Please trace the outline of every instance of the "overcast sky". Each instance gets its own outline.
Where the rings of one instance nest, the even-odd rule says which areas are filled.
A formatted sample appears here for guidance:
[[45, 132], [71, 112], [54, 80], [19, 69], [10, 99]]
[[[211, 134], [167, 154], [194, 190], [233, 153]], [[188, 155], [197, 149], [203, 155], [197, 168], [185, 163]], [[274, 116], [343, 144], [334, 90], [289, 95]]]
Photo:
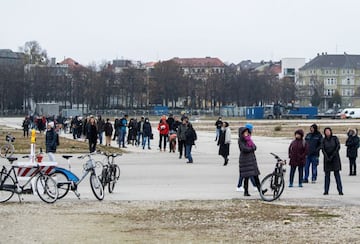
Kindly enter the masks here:
[[99, 63], [105, 60], [123, 58], [145, 62], [169, 59], [175, 57], [219, 57], [223, 62], [236, 63], [249, 58], [254, 61], [269, 60], [279, 60], [286, 57], [304, 57], [307, 61], [318, 53], [325, 52], [329, 54], [344, 53], [360, 54], [360, 1], [356, 0], [218, 0], [65, 0], [58, 1], [46, 0], [1, 0], [0, 5], [0, 49], [11, 49], [15, 51], [27, 41], [35, 40], [39, 42], [42, 48], [47, 50], [49, 57], [56, 57], [59, 62], [65, 57], [70, 57], [85, 65], [94, 62]]

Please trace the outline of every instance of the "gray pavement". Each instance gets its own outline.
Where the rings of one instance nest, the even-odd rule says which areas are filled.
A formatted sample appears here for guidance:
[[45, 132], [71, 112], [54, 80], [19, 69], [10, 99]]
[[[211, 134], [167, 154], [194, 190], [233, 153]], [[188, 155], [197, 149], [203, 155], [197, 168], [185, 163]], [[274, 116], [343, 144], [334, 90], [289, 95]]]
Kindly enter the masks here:
[[[242, 192], [235, 192], [239, 175], [238, 164], [239, 150], [237, 144], [237, 132], [233, 129], [230, 151], [230, 160], [228, 166], [223, 166], [223, 159], [218, 154], [218, 148], [214, 139], [214, 132], [198, 131], [198, 140], [193, 150], [194, 164], [186, 164], [186, 159], [178, 159], [178, 153], [160, 152], [158, 148], [158, 135], [154, 132], [155, 138], [151, 142], [152, 151], [129, 145], [124, 154], [117, 161], [121, 169], [121, 176], [114, 193], [109, 194], [106, 189], [105, 201], [122, 200], [149, 200], [153, 201], [164, 200], [179, 200], [184, 199], [193, 200], [250, 199], [260, 199], [259, 194], [250, 186], [251, 197], [244, 197]], [[318, 170], [318, 180], [316, 184], [304, 184], [303, 188], [288, 188], [289, 166], [286, 166], [287, 171], [285, 180], [286, 186], [283, 194], [277, 203], [286, 204], [328, 206], [359, 205], [360, 201], [360, 195], [357, 190], [360, 183], [360, 176], [348, 176], [349, 166], [348, 160], [345, 156], [346, 148], [342, 144], [341, 155], [343, 169], [341, 173], [344, 191], [344, 196], [338, 196], [335, 180], [332, 175], [329, 196], [323, 196], [324, 178], [322, 167], [322, 156]], [[262, 178], [273, 170], [275, 161], [269, 152], [273, 152], [286, 159], [290, 138], [276, 138], [253, 136], [254, 141], [258, 148], [256, 154]], [[79, 188], [81, 199], [94, 200], [89, 184], [89, 180], [85, 179]], [[77, 175], [81, 175], [83, 162], [75, 157], [72, 161], [72, 169]], [[0, 118], [0, 124], [17, 127], [22, 123], [16, 120]], [[67, 167], [66, 162], [60, 155], [55, 155], [60, 166]], [[72, 201], [77, 198], [71, 192], [63, 201]], [[96, 160], [102, 160], [103, 156], [97, 155]], [[70, 137], [69, 133], [61, 136]], [[296, 173], [294, 183], [298, 179]], [[118, 146], [114, 141], [112, 146]]]

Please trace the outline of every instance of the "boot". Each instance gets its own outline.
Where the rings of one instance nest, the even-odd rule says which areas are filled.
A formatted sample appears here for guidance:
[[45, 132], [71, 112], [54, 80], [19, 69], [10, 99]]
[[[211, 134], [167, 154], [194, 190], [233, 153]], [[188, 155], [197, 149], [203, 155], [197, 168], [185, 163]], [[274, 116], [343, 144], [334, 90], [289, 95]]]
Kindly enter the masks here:
[[245, 196], [251, 196], [248, 191], [249, 190], [245, 190], [244, 195]]

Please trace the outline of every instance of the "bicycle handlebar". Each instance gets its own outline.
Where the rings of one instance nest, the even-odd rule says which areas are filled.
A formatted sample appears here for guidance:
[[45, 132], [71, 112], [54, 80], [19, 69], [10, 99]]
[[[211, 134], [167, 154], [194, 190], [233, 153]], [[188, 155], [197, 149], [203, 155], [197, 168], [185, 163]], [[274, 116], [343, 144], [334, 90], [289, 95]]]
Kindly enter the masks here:
[[110, 157], [117, 158], [115, 157], [122, 156], [122, 153], [112, 153], [106, 152], [98, 151], [98, 153], [103, 155], [109, 158]]
[[283, 162], [283, 164], [286, 164], [286, 161], [281, 159], [279, 156], [274, 153], [269, 153], [272, 155], [273, 155], [278, 162]]
[[98, 153], [96, 152], [91, 152], [93, 153], [84, 154], [86, 155], [81, 155], [76, 158], [81, 159], [83, 159], [87, 157], [89, 157], [89, 159], [92, 155], [96, 155]]

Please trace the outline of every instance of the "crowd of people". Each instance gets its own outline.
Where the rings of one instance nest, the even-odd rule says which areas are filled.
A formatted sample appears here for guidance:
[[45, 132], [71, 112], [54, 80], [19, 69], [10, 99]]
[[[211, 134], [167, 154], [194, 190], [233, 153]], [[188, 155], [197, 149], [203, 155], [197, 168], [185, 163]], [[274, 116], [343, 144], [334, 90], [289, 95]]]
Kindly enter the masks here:
[[[316, 124], [312, 124], [306, 136], [302, 129], [295, 130], [293, 139], [288, 148], [288, 156], [290, 160], [289, 188], [294, 187], [295, 172], [298, 171], [298, 187], [303, 187], [303, 184], [317, 182], [320, 151], [323, 155], [323, 169], [325, 174], [324, 189], [324, 195], [328, 195], [330, 184], [331, 173], [333, 171], [339, 195], [343, 195], [343, 188], [340, 175], [341, 167], [341, 161], [339, 153], [340, 145], [338, 137], [334, 135], [330, 127], [325, 127], [322, 135]], [[151, 150], [151, 141], [155, 138], [149, 118], [142, 116], [139, 121], [135, 118], [130, 118], [125, 114], [121, 119], [115, 118], [113, 124], [108, 117], [105, 122], [101, 116], [91, 116], [84, 118], [76, 116], [69, 121], [69, 132], [72, 133], [73, 139], [84, 138], [88, 140], [90, 152], [94, 152], [98, 143], [103, 145], [103, 138], [105, 134], [105, 146], [111, 146], [111, 140], [116, 141], [119, 147], [125, 148], [129, 145]], [[183, 115], [179, 118], [171, 114], [162, 116], [157, 124], [157, 130], [159, 134], [158, 150], [162, 152], [179, 153], [179, 160], [184, 156], [188, 163], [193, 163], [192, 147], [197, 139], [197, 134], [187, 116]], [[243, 191], [245, 196], [250, 196], [247, 182], [251, 181], [253, 186], [260, 191], [260, 173], [255, 154], [257, 148], [252, 139], [253, 125], [249, 123], [238, 129], [238, 146], [240, 151], [239, 164], [239, 178], [236, 191]], [[65, 119], [60, 116], [47, 118], [43, 116], [33, 118], [26, 116], [23, 122], [24, 137], [28, 137], [28, 129], [35, 128], [41, 132], [46, 130], [46, 151], [49, 155], [50, 160], [55, 160], [53, 155], [59, 143], [58, 133], [62, 130], [66, 133]], [[224, 160], [223, 166], [228, 166], [231, 140], [231, 131], [229, 123], [219, 117], [215, 123], [216, 132], [215, 139], [219, 148], [218, 154], [222, 156]], [[345, 144], [349, 161], [350, 176], [356, 176], [356, 159], [358, 155], [359, 139], [357, 129], [349, 129], [347, 133], [347, 139]]]

